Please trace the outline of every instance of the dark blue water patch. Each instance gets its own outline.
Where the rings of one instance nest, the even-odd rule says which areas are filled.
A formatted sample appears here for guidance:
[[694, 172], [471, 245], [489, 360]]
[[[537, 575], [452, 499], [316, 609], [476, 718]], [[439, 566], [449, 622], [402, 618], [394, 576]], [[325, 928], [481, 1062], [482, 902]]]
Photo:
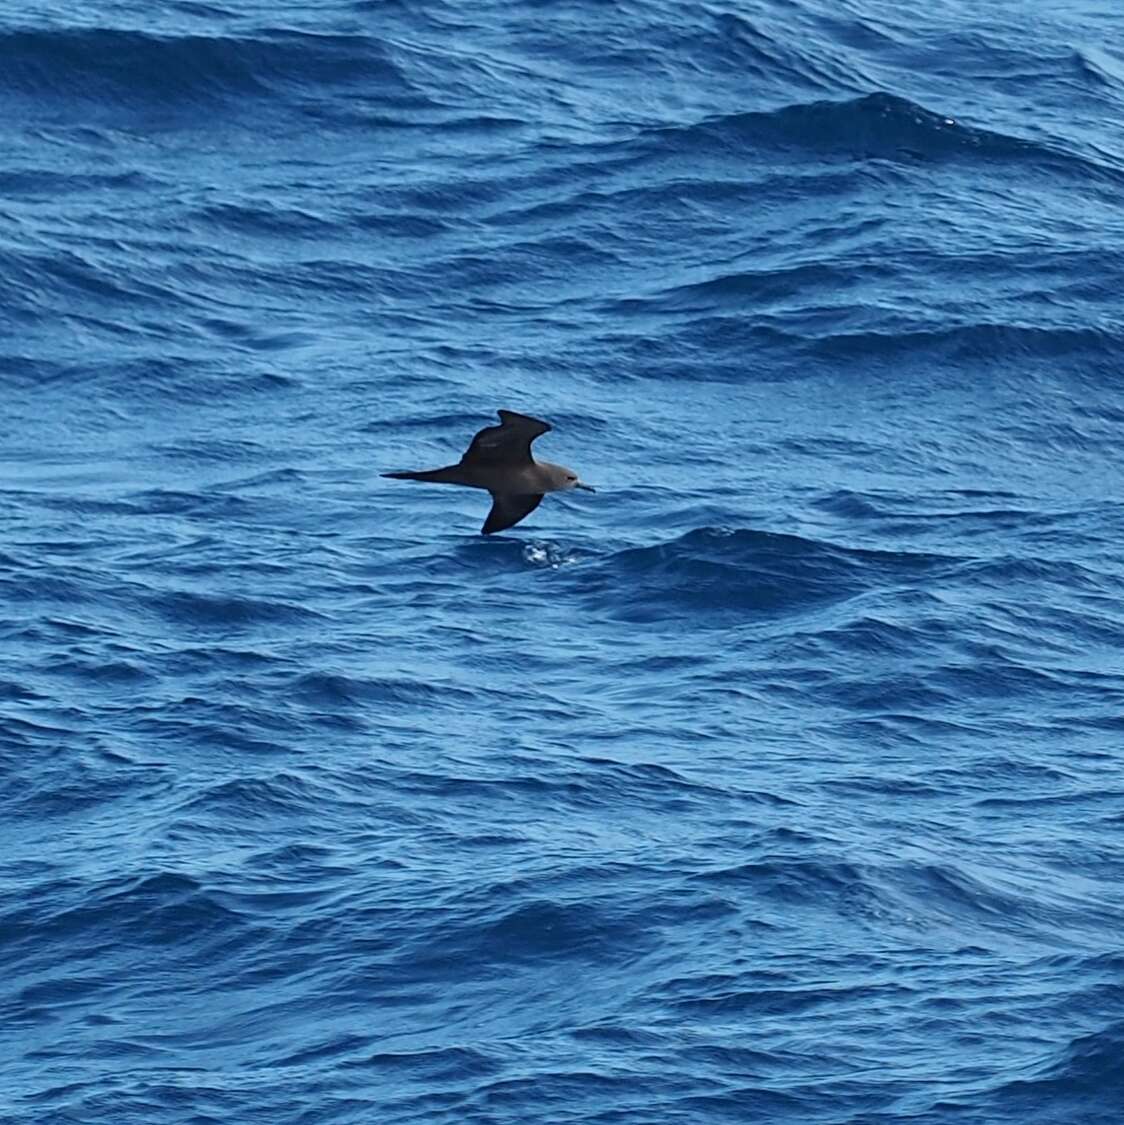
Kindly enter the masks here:
[[1116, 594], [1121, 584], [1119, 575], [1094, 565], [1087, 565], [1065, 558], [1037, 557], [1025, 554], [1021, 556], [1003, 556], [981, 559], [966, 563], [961, 573], [962, 577], [986, 586], [997, 587], [1019, 582], [1051, 584], [1056, 581], [1065, 588], [1094, 597]]
[[59, 172], [46, 167], [33, 170], [17, 169], [0, 172], [0, 190], [9, 199], [31, 199], [83, 193], [98, 194], [105, 192], [144, 192], [157, 189], [164, 183], [151, 173], [135, 170], [101, 173]]
[[333, 711], [356, 708], [365, 709], [373, 705], [392, 709], [404, 707], [409, 708], [422, 704], [432, 708], [454, 707], [480, 698], [472, 692], [447, 683], [432, 683], [421, 680], [395, 679], [366, 680], [337, 674], [307, 673], [284, 686], [286, 694], [313, 707]]
[[958, 325], [937, 329], [922, 325], [903, 327], [896, 331], [843, 333], [819, 336], [808, 343], [809, 350], [826, 358], [896, 358], [904, 352], [935, 355], [962, 362], [971, 361], [1008, 364], [1014, 356], [1024, 355], [1052, 359], [1073, 355], [1108, 354], [1116, 350], [1115, 332], [1098, 328], [1050, 327], [1031, 325], [975, 323]]
[[404, 213], [400, 211], [385, 211], [381, 210], [358, 214], [353, 216], [350, 221], [358, 232], [370, 232], [393, 239], [426, 239], [453, 232], [458, 228], [454, 221], [433, 216]]
[[[840, 290], [859, 283], [864, 269], [845, 264], [835, 266], [818, 263], [810, 263], [784, 269], [748, 269], [743, 272], [730, 273], [670, 289], [652, 297], [622, 299], [609, 306], [615, 311], [626, 314], [641, 311], [656, 311], [693, 315], [730, 306], [741, 307], [751, 304], [768, 304], [787, 300], [797, 295], [820, 289]], [[876, 277], [887, 272], [888, 266], [872, 263], [868, 268]]]
[[[475, 950], [471, 960], [479, 967], [512, 962], [538, 962], [556, 959], [604, 964], [607, 958], [636, 955], [636, 944], [652, 944], [653, 940], [639, 918], [630, 922], [609, 906], [587, 902], [566, 904], [544, 900], [524, 902], [484, 925], [473, 935], [452, 933], [444, 935], [463, 950]], [[428, 955], [439, 955], [440, 946]]]
[[699, 60], [699, 66], [725, 65], [745, 76], [755, 78], [760, 85], [786, 82], [796, 89], [831, 91], [861, 82], [861, 74], [838, 53], [825, 51], [811, 40], [796, 41], [786, 33], [771, 33], [745, 13], [727, 12], [708, 13], [713, 19], [712, 34], [704, 41]]
[[812, 162], [832, 158], [845, 160], [982, 164], [986, 165], [1029, 164], [1076, 184], [1098, 183], [1106, 188], [1119, 184], [1124, 173], [1117, 165], [1059, 149], [1043, 141], [1033, 141], [966, 124], [927, 109], [891, 92], [878, 92], [843, 101], [819, 101], [792, 105], [770, 112], [739, 113], [655, 133], [648, 140], [652, 150], [706, 156], [741, 153], [760, 158], [768, 150], [784, 152]]
[[731, 620], [760, 620], [780, 614], [795, 614], [845, 599], [890, 580], [908, 584], [949, 565], [948, 560], [933, 556], [855, 550], [790, 536], [750, 530], [702, 528], [688, 533], [664, 545], [619, 551], [603, 563], [570, 571], [570, 581], [599, 607], [622, 619], [639, 622], [672, 621], [687, 613], [698, 623], [729, 624]]
[[935, 653], [947, 640], [942, 619], [935, 614], [927, 620], [919, 617], [907, 625], [900, 622], [859, 611], [851, 618], [838, 624], [818, 623], [813, 636], [815, 645], [825, 656], [837, 654], [841, 657], [845, 654], [861, 657], [897, 659], [914, 663], [924, 652]]
[[1019, 498], [1015, 492], [980, 489], [952, 490], [931, 498], [935, 510], [921, 516], [917, 510], [923, 498], [916, 496], [909, 498], [889, 494], [859, 493], [848, 490], [837, 490], [814, 499], [812, 506], [850, 521], [873, 522], [884, 520], [899, 520], [906, 516], [906, 506], [910, 507], [909, 520], [915, 525], [925, 518], [942, 522], [954, 521], [961, 525], [959, 535], [964, 533], [963, 525], [978, 520], [982, 526], [991, 527], [998, 525], [1010, 530], [1048, 526], [1053, 522], [1051, 515], [1036, 507], [1016, 508], [1010, 504]]
[[364, 36], [319, 34], [267, 28], [253, 37], [156, 35], [137, 31], [93, 27], [84, 29], [10, 30], [0, 37], [0, 71], [4, 76], [0, 92], [35, 104], [38, 117], [80, 107], [93, 113], [115, 111], [148, 114], [177, 110], [241, 109], [244, 98], [266, 99], [273, 93], [315, 85], [379, 87], [383, 98], [413, 105], [424, 104], [380, 43]]
[[814, 908], [825, 904], [825, 900], [840, 893], [851, 893], [852, 889], [864, 882], [865, 876], [856, 868], [829, 860], [813, 861], [777, 856], [724, 869], [703, 871], [696, 878], [705, 884], [739, 890], [796, 908], [806, 906]]
[[[238, 682], [227, 679], [211, 687], [207, 696], [188, 695], [138, 703], [131, 710], [127, 726], [131, 737], [142, 740], [148, 739], [163, 752], [186, 750], [197, 756], [218, 756], [222, 758], [242, 754], [252, 757], [268, 757], [290, 750], [294, 739], [307, 734], [315, 725], [315, 716], [255, 700], [253, 704], [230, 701], [231, 689]], [[346, 717], [337, 713], [330, 716], [330, 726], [337, 729], [347, 724]]]
[[185, 438], [172, 441], [152, 442], [150, 448], [162, 458], [199, 466], [208, 466], [218, 463], [234, 463], [245, 464], [248, 460], [271, 459], [277, 454], [264, 443], [245, 438], [231, 438], [216, 434], [212, 435]]
[[5, 261], [1, 264], [12, 288], [12, 311], [40, 310], [45, 294], [68, 294], [72, 301], [99, 308], [120, 303], [146, 303], [159, 304], [167, 295], [168, 291], [121, 276], [117, 269], [107, 267], [76, 253], [46, 253], [25, 252], [5, 255]]
[[117, 649], [122, 654], [114, 658], [103, 652], [84, 651], [73, 646], [64, 658], [39, 664], [37, 671], [48, 676], [73, 679], [91, 686], [139, 686], [154, 679], [153, 674], [142, 664], [143, 654], [130, 654], [129, 649]]
[[[300, 380], [296, 373], [287, 373], [256, 365], [249, 369], [206, 361], [177, 348], [167, 351], [162, 346], [143, 358], [129, 357], [105, 364], [63, 363], [37, 372], [36, 385], [47, 391], [54, 385], [58, 393], [76, 397], [81, 406], [95, 416], [111, 413], [125, 404], [165, 402], [207, 407], [232, 396], [270, 395], [299, 388]], [[91, 392], [87, 400], [80, 397], [83, 389]], [[132, 335], [132, 328], [124, 326], [125, 336]]]
[[7, 701], [29, 702], [47, 698], [45, 695], [21, 683], [7, 680], [0, 680], [0, 699]]
[[171, 871], [140, 877], [123, 878], [93, 887], [85, 885], [68, 888], [61, 910], [60, 893], [51, 907], [36, 902], [8, 913], [5, 944], [19, 946], [30, 928], [63, 941], [82, 940], [89, 951], [86, 958], [109, 946], [120, 946], [122, 951], [139, 946], [177, 944], [197, 950], [200, 940], [209, 937], [224, 941], [231, 928], [239, 928], [238, 915], [220, 906], [198, 880]]
[[[653, 324], [680, 323], [679, 340], [711, 344], [712, 351], [728, 352], [742, 345], [761, 351], [786, 353], [799, 346], [818, 358], [839, 361], [891, 361], [903, 350], [959, 363], [980, 362], [1004, 368], [1025, 357], [1047, 360], [1080, 355], [1083, 365], [1114, 354], [1118, 343], [1114, 326], [1087, 326], [1056, 318], [1052, 307], [1038, 323], [1007, 323], [975, 319], [976, 309], [942, 310], [937, 328], [933, 309], [923, 307], [870, 330], [863, 297], [884, 288], [908, 288], [917, 284], [912, 262], [877, 255], [859, 260], [835, 254], [836, 262], [812, 261], [780, 269], [751, 260], [741, 269], [709, 276], [657, 292], [611, 300], [605, 310], [631, 317], [650, 317]], [[1038, 284], [1021, 272], [1013, 274], [1009, 256], [1001, 263], [1003, 281], [1038, 291], [1039, 285], [1098, 292], [1120, 274], [1119, 264], [1108, 254], [1090, 276], [1089, 261], [1049, 260], [1036, 253], [1033, 269], [1042, 275]], [[925, 253], [925, 273], [943, 272], [941, 255], [934, 249]], [[966, 266], [952, 257], [946, 263], [950, 283]], [[870, 220], [870, 234], [883, 221]], [[973, 263], [973, 269], [989, 269], [985, 263]]]
[[[246, 516], [253, 508], [252, 502], [243, 498], [214, 490], [204, 493], [196, 493], [167, 488], [145, 489], [126, 497], [123, 502], [137, 517], [152, 516], [202, 514], [217, 520], [226, 520]], [[192, 549], [214, 542], [204, 538], [192, 544]]]
[[195, 811], [204, 818], [222, 821], [228, 817], [245, 823], [261, 817], [282, 816], [323, 799], [324, 791], [305, 777], [290, 773], [280, 773], [241, 778], [224, 782], [194, 795], [180, 810], [180, 815], [188, 817]]
[[1114, 1021], [1099, 1031], [1078, 1037], [1071, 1042], [1050, 1052], [1037, 1066], [1025, 1068], [1036, 1072], [1002, 1083], [975, 1099], [940, 1102], [926, 1120], [970, 1120], [975, 1115], [983, 1113], [996, 1120], [1007, 1122], [1024, 1121], [1037, 1125], [1061, 1121], [1080, 1121], [1089, 1125], [1108, 1125], [1117, 1117], [1123, 1093], [1117, 1060], [1123, 1037], [1121, 1024]]
[[295, 208], [265, 201], [253, 205], [236, 203], [218, 203], [207, 206], [193, 216], [194, 221], [232, 230], [240, 234], [263, 234], [288, 240], [298, 238], [319, 239], [334, 232], [335, 224], [323, 216]]

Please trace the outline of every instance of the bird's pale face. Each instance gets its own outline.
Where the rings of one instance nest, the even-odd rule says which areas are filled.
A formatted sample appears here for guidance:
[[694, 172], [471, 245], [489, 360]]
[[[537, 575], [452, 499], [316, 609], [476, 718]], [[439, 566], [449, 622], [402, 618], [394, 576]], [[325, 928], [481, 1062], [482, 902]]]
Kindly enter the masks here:
[[571, 489], [579, 489], [594, 492], [596, 491], [593, 486], [581, 481], [575, 473], [567, 477], [567, 482], [564, 488]]
[[542, 467], [548, 469], [551, 487], [551, 491], [564, 491], [576, 489], [595, 491], [593, 487], [581, 481], [578, 475], [575, 471], [563, 466], [540, 463]]

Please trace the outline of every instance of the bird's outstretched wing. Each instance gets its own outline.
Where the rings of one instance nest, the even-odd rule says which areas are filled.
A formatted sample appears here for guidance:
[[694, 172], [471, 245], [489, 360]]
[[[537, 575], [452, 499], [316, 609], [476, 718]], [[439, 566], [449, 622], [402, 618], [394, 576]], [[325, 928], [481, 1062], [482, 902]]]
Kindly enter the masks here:
[[482, 534], [491, 534], [515, 525], [536, 509], [545, 494], [493, 494], [493, 504], [482, 529]]
[[477, 433], [461, 459], [461, 465], [525, 465], [532, 461], [530, 447], [535, 438], [553, 429], [548, 423], [532, 417], [505, 410], [498, 410], [501, 425], [484, 428]]

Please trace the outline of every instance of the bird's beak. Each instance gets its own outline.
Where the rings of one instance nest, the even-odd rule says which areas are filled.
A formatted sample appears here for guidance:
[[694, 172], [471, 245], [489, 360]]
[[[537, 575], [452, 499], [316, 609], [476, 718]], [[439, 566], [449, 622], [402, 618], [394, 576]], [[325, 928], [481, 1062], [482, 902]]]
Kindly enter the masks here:
[[596, 492], [596, 489], [592, 486], [580, 481], [575, 483], [574, 487], [591, 492]]

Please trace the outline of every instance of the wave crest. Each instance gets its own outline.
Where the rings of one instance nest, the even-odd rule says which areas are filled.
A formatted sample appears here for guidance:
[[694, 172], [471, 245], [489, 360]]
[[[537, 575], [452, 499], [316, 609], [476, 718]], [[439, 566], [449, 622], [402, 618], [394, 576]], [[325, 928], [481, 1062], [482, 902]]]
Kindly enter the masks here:
[[774, 616], [846, 599], [874, 585], [921, 575], [944, 562], [935, 556], [854, 549], [797, 536], [746, 529], [702, 527], [665, 544], [619, 551], [599, 567], [578, 568], [576, 581], [618, 616], [638, 622], [685, 615], [702, 620]]
[[310, 83], [338, 86], [360, 81], [388, 95], [408, 93], [408, 84], [376, 39], [355, 35], [324, 35], [288, 30], [268, 30], [253, 38], [192, 35], [170, 37], [129, 30], [88, 28], [79, 30], [22, 30], [0, 35], [0, 91], [50, 101], [93, 101], [139, 109], [267, 94], [280, 85], [290, 87]]
[[879, 91], [856, 98], [791, 104], [772, 111], [736, 113], [655, 132], [662, 146], [684, 150], [730, 150], [769, 148], [802, 151], [820, 158], [833, 155], [852, 158], [943, 161], [966, 158], [996, 162], [1024, 162], [1061, 173], [1106, 179], [1118, 184], [1124, 180], [1124, 171], [1040, 141], [1033, 141], [963, 123], [894, 94]]

